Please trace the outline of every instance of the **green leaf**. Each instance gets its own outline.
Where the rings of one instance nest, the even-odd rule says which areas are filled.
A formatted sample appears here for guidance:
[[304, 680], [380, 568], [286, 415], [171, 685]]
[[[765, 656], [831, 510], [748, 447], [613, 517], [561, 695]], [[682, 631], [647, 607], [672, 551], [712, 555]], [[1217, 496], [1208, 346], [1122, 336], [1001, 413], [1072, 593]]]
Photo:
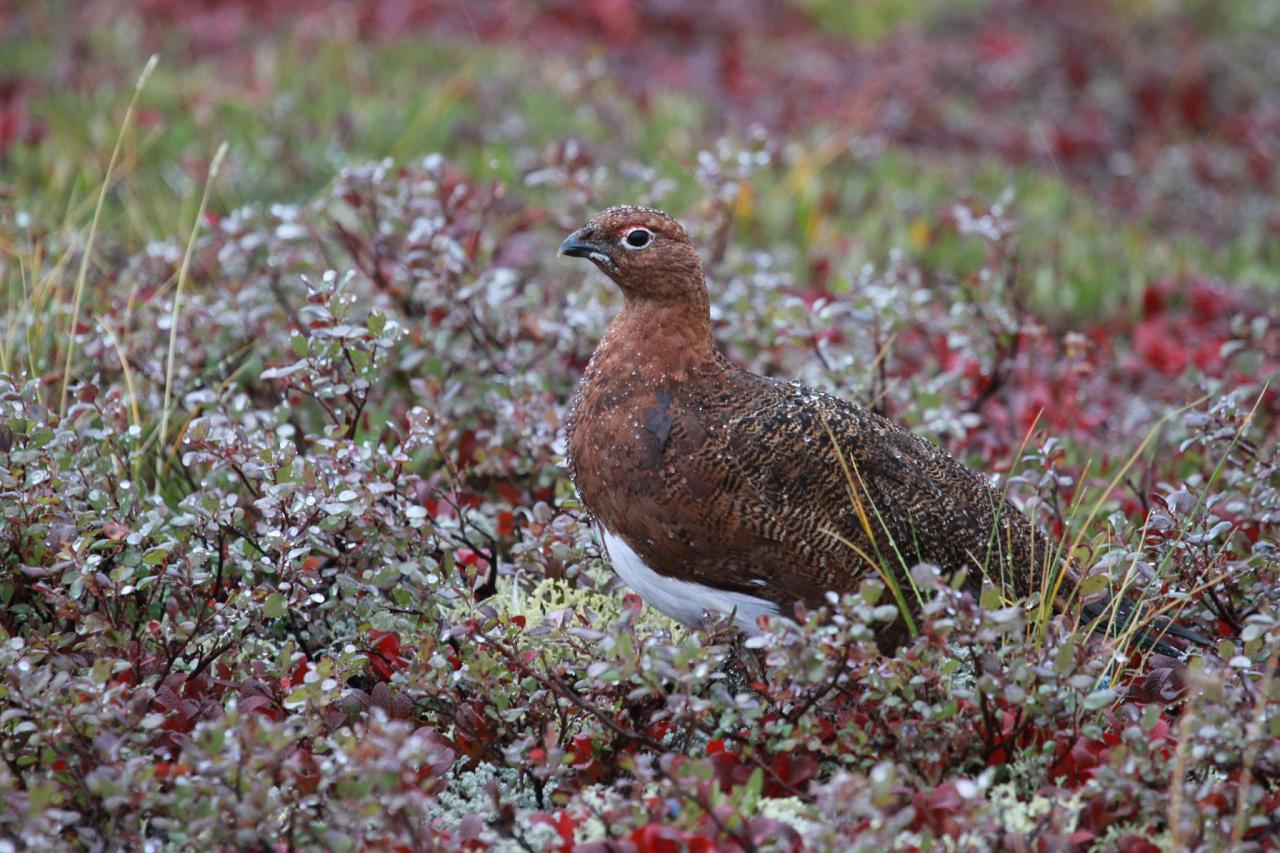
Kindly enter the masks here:
[[113, 665], [113, 659], [105, 657], [100, 657], [94, 661], [92, 669], [94, 679], [98, 684], [103, 685], [107, 683], [112, 675]]
[[1076, 657], [1074, 645], [1069, 643], [1062, 646], [1055, 657], [1054, 668], [1055, 672], [1059, 675], [1066, 675], [1074, 670]]
[[1095, 574], [1085, 579], [1080, 586], [1080, 593], [1082, 597], [1087, 598], [1100, 592], [1106, 588], [1109, 582], [1109, 577], [1104, 574]]
[[287, 600], [281, 593], [272, 593], [265, 601], [263, 609], [264, 614], [269, 618], [280, 618], [286, 615], [287, 609]]
[[1117, 693], [1114, 689], [1107, 688], [1093, 693], [1086, 697], [1083, 701], [1084, 707], [1089, 710], [1094, 711], [1107, 707], [1113, 704], [1116, 700]]
[[756, 766], [742, 791], [739, 810], [743, 815], [749, 815], [754, 812], [763, 790], [763, 768]]

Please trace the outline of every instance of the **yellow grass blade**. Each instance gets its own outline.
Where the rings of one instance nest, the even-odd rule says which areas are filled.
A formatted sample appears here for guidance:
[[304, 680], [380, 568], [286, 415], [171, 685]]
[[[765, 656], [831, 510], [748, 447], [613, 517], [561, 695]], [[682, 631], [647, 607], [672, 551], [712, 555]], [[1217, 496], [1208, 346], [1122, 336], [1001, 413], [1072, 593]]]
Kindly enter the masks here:
[[224, 140], [217, 150], [211, 162], [201, 200], [196, 213], [181, 266], [174, 295], [167, 359], [163, 402], [157, 454], [156, 475], [157, 489], [162, 478], [165, 462], [163, 450], [168, 427], [171, 406], [172, 384], [177, 348], [177, 336], [182, 294], [186, 283], [196, 240], [207, 206], [212, 186], [220, 169], [228, 147]]
[[72, 315], [67, 334], [67, 352], [64, 367], [59, 408], [59, 415], [65, 414], [71, 369], [75, 351], [75, 332], [78, 325], [87, 273], [99, 224], [107, 193], [112, 184], [113, 174], [140, 95], [158, 62], [158, 55], [152, 55], [144, 67], [138, 79], [133, 96], [128, 106], [117, 137], [99, 193], [89, 231], [83, 251], [74, 291]]
[[[896, 578], [877, 560], [872, 559], [865, 551], [834, 531], [824, 531], [850, 548], [875, 569], [892, 593], [912, 637], [918, 636], [918, 630]], [[823, 426], [831, 442], [847, 484], [858, 519], [869, 540], [874, 543], [875, 539], [869, 518], [855, 484], [856, 462], [853, 471], [841, 450], [839, 444], [824, 415]], [[862, 482], [859, 474], [857, 482]], [[915, 592], [919, 599], [919, 590]]]

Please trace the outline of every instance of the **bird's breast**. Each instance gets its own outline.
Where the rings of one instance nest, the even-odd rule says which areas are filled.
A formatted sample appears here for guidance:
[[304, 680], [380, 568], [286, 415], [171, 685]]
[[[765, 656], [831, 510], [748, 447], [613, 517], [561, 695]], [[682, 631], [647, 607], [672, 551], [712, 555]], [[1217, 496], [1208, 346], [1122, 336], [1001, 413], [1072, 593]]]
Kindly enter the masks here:
[[586, 508], [607, 528], [637, 537], [637, 541], [674, 544], [688, 538], [680, 532], [696, 522], [692, 520], [701, 510], [698, 494], [703, 485], [694, 462], [710, 431], [700, 407], [690, 403], [688, 383], [656, 380], [639, 371], [638, 376], [607, 379], [587, 373], [575, 406], [568, 450], [573, 481]]

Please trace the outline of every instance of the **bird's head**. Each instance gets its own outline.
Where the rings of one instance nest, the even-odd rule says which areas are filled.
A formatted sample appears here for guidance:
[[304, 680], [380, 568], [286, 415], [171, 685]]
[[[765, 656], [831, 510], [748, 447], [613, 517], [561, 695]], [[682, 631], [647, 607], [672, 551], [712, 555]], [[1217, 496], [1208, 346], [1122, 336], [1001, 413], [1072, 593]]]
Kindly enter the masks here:
[[661, 211], [636, 206], [620, 206], [606, 209], [567, 237], [559, 248], [559, 255], [587, 258], [616, 283], [628, 298], [666, 300], [684, 298], [705, 299], [705, 287], [700, 259], [684, 229], [677, 221]]

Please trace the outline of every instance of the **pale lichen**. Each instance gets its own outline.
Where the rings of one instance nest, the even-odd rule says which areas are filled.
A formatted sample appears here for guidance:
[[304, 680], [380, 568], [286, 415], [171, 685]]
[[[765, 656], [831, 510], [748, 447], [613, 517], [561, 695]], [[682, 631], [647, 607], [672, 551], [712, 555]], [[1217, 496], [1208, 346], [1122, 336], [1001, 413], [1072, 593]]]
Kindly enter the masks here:
[[792, 826], [806, 842], [810, 842], [822, 831], [823, 825], [815, 819], [817, 816], [814, 809], [795, 796], [784, 798], [762, 798], [759, 803], [759, 814], [764, 817], [784, 822]]
[[1079, 814], [1087, 792], [1084, 788], [1050, 797], [1040, 792], [1039, 783], [1044, 777], [1044, 761], [1042, 756], [1025, 753], [1008, 766], [1009, 780], [989, 788], [987, 795], [988, 801], [995, 810], [1002, 826], [1008, 831], [1021, 834], [1036, 831], [1057, 813], [1059, 830], [1069, 833], [1076, 829]]
[[[576, 624], [574, 617], [583, 615], [594, 626], [606, 625], [617, 621], [622, 616], [622, 597], [628, 590], [621, 586], [616, 592], [602, 592], [612, 577], [612, 572], [604, 565], [585, 569], [595, 583], [593, 588], [586, 585], [576, 585], [559, 578], [542, 578], [530, 586], [518, 577], [502, 577], [498, 580], [496, 594], [485, 601], [502, 615], [523, 615], [531, 626], [545, 622], [567, 626]], [[637, 627], [649, 632], [663, 631], [674, 637], [684, 630], [680, 625], [646, 604], [636, 622]]]

